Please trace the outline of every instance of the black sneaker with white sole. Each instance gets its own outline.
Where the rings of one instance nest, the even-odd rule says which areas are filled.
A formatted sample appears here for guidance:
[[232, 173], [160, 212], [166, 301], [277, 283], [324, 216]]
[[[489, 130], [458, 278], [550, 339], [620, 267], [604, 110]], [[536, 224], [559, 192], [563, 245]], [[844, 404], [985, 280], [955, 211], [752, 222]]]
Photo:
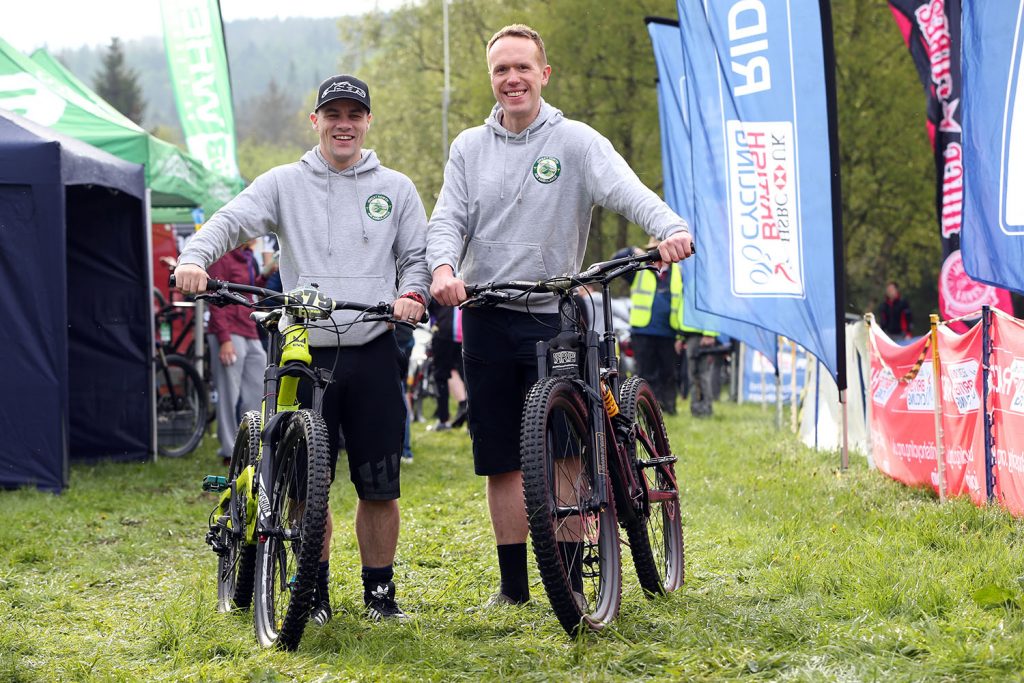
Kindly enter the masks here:
[[309, 618], [312, 622], [319, 626], [324, 626], [331, 620], [333, 615], [329, 602], [321, 602], [315, 605], [311, 610]]
[[368, 617], [373, 621], [390, 621], [405, 622], [410, 618], [403, 612], [394, 599], [395, 593], [395, 584], [391, 582], [378, 584], [363, 595]]

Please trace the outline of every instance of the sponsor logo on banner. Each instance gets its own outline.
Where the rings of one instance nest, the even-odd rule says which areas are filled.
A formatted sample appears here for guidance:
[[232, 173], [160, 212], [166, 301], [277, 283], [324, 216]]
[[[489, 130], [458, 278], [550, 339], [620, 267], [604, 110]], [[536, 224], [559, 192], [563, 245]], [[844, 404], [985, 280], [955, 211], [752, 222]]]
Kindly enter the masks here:
[[891, 371], [887, 368], [883, 368], [873, 374], [872, 381], [872, 400], [876, 405], [885, 406], [897, 387], [898, 383]]
[[27, 73], [0, 75], [0, 106], [16, 113], [40, 125], [52, 126], [60, 120], [64, 113], [67, 103], [63, 98], [46, 88], [39, 80]]
[[1024, 184], [1024, 35], [1021, 31], [1024, 12], [1024, 3], [1018, 11], [1016, 32], [1017, 43], [1012, 53], [1007, 90], [1003, 129], [1003, 140], [1001, 166], [1001, 194], [1004, 204], [1002, 212], [1002, 231], [1007, 234], [1024, 234], [1024, 193], [1020, 192]]
[[997, 466], [1001, 469], [1006, 469], [1013, 472], [1020, 473], [1024, 473], [1024, 454], [1011, 448], [1007, 449], [1005, 448], [995, 447], [994, 451]]
[[731, 239], [731, 281], [733, 294], [742, 297], [775, 296], [804, 297], [804, 288], [801, 261], [800, 227], [798, 223], [796, 175], [794, 160], [793, 125], [790, 121], [768, 122], [747, 122], [731, 120], [726, 122]]
[[944, 392], [955, 404], [959, 413], [964, 414], [977, 411], [980, 407], [980, 398], [977, 388], [977, 379], [979, 364], [977, 360], [971, 359], [963, 362], [944, 365], [948, 386], [944, 386]]
[[994, 287], [975, 281], [966, 273], [963, 263], [961, 250], [954, 250], [946, 259], [941, 269], [939, 279], [939, 291], [942, 311], [950, 318], [969, 317], [979, 317], [982, 306], [999, 307], [1000, 302], [999, 291]]
[[932, 365], [923, 365], [914, 379], [909, 382], [904, 393], [907, 411], [934, 411], [934, 391], [932, 371]]

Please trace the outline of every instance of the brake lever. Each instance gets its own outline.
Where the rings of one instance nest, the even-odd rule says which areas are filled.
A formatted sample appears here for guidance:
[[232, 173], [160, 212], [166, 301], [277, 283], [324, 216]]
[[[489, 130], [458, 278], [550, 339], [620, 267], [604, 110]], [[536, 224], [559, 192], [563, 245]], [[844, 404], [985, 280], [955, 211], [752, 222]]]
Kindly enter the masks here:
[[244, 305], [250, 307], [252, 306], [252, 302], [240, 294], [226, 290], [218, 290], [213, 292], [202, 292], [195, 295], [194, 299], [201, 299], [209, 301], [212, 305], [223, 307], [233, 303]]

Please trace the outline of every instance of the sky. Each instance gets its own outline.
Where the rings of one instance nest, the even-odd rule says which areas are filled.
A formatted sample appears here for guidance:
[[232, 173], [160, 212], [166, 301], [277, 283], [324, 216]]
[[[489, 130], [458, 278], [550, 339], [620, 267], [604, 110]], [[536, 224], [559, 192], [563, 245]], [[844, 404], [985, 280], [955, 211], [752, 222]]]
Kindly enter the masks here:
[[[151, 36], [162, 37], [160, 0], [5, 0], [0, 21], [0, 36], [20, 51], [27, 54], [40, 47], [59, 50], [87, 45], [107, 46], [114, 35], [125, 41]], [[247, 18], [328, 17], [357, 14], [378, 8], [385, 11], [407, 4], [411, 0], [344, 0], [310, 3], [285, 0], [219, 0], [224, 22]]]

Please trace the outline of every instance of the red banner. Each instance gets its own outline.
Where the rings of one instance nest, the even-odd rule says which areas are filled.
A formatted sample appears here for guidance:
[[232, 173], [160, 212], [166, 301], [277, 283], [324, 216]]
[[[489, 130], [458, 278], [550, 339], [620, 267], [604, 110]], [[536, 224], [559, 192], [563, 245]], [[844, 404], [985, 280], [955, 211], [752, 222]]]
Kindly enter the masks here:
[[989, 402], [992, 419], [993, 453], [994, 457], [995, 493], [997, 500], [1014, 515], [1024, 515], [1024, 322], [994, 313], [991, 327], [992, 349], [989, 361], [988, 382]]
[[983, 505], [987, 499], [985, 468], [982, 354], [983, 332], [982, 325], [976, 325], [965, 334], [959, 335], [944, 326], [938, 327], [938, 345], [942, 391], [942, 420], [946, 491], [949, 496], [969, 495], [975, 504]]
[[871, 347], [871, 382], [870, 386], [872, 458], [879, 470], [898, 481], [914, 486], [928, 486], [938, 492], [937, 452], [935, 434], [935, 398], [930, 337], [925, 336], [905, 346], [898, 345], [891, 341], [879, 327], [873, 324], [870, 329]]

